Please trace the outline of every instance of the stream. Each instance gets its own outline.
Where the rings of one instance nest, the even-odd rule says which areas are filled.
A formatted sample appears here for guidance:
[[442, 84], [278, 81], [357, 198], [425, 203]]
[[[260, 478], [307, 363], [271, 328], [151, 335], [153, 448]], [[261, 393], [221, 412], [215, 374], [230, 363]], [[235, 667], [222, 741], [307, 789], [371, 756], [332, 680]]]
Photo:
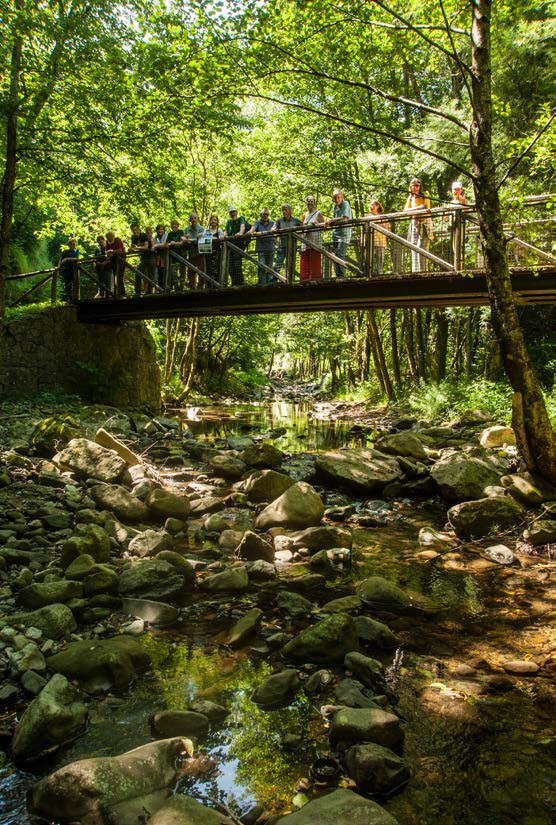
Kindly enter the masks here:
[[[442, 609], [434, 618], [389, 616], [387, 623], [402, 641], [396, 652], [377, 656], [386, 664], [389, 684], [398, 698], [396, 710], [407, 723], [404, 753], [412, 774], [405, 791], [381, 803], [403, 825], [548, 825], [556, 819], [554, 712], [547, 677], [517, 679], [512, 690], [504, 688], [500, 660], [548, 656], [551, 646], [546, 580], [551, 568], [546, 558], [520, 555], [517, 566], [505, 567], [486, 560], [476, 549], [459, 547], [432, 560], [419, 556], [418, 532], [423, 526], [444, 527], [447, 512], [439, 499], [405, 500], [376, 504], [383, 526], [355, 527], [351, 569], [315, 600], [320, 603], [353, 592], [353, 584], [371, 575], [382, 575], [409, 589], [433, 598]], [[272, 662], [280, 660], [259, 635], [251, 646], [233, 651], [218, 644], [231, 620], [265, 597], [265, 589], [235, 598], [207, 595], [190, 597], [176, 627], [146, 633], [141, 642], [152, 656], [152, 671], [137, 680], [124, 697], [112, 694], [91, 703], [89, 731], [75, 742], [22, 772], [6, 759], [0, 766], [0, 825], [31, 825], [25, 810], [25, 794], [37, 778], [79, 758], [120, 753], [150, 741], [149, 716], [162, 709], [186, 709], [193, 698], [205, 698], [226, 706], [230, 713], [199, 748], [203, 755], [197, 775], [181, 778], [177, 791], [223, 801], [239, 817], [258, 805], [270, 812], [291, 809], [299, 779], [309, 776], [310, 764], [329, 747], [320, 707], [322, 700], [300, 693], [287, 709], [263, 711], [250, 701], [254, 688], [272, 673]], [[271, 404], [219, 406], [179, 410], [179, 415], [195, 437], [211, 443], [231, 436], [264, 434], [285, 452], [299, 453], [366, 444], [371, 437], [348, 420], [332, 421], [315, 417], [308, 404], [277, 401]], [[271, 615], [273, 632], [306, 626], [307, 622]], [[283, 743], [285, 735], [296, 734], [299, 744], [291, 751]]]

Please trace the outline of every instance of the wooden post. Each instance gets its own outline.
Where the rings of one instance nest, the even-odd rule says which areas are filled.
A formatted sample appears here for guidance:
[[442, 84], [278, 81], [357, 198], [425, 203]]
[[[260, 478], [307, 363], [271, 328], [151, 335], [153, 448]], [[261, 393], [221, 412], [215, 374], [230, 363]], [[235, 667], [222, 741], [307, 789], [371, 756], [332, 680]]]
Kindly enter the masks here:
[[286, 279], [288, 284], [293, 283], [295, 274], [296, 252], [297, 242], [293, 234], [288, 234], [287, 238], [286, 261]]
[[462, 222], [462, 213], [458, 208], [453, 217], [454, 222], [453, 231], [454, 232], [453, 239], [454, 269], [456, 271], [461, 271], [462, 265], [462, 231], [463, 227]]
[[80, 278], [79, 263], [75, 260], [72, 264], [72, 279], [73, 283], [72, 288], [72, 303], [74, 303], [80, 299]]
[[374, 252], [373, 240], [374, 234], [370, 223], [365, 226], [363, 238], [364, 250], [364, 259], [365, 277], [371, 277], [373, 264]]
[[52, 273], [51, 286], [51, 303], [56, 303], [57, 297], [58, 275], [58, 270], [54, 269]]
[[220, 261], [220, 271], [219, 275], [220, 285], [223, 288], [227, 286], [227, 281], [228, 263], [229, 253], [227, 243], [225, 240], [223, 240]]

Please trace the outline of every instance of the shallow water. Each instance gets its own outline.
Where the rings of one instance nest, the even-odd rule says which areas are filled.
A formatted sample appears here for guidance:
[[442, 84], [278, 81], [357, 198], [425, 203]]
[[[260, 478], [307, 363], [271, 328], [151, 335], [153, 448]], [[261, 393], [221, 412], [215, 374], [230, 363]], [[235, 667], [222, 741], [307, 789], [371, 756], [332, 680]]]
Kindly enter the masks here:
[[[485, 561], [474, 547], [444, 555], [431, 562], [417, 558], [419, 529], [427, 525], [442, 528], [446, 511], [434, 502], [394, 502], [382, 528], [355, 528], [352, 570], [317, 596], [319, 604], [352, 591], [354, 584], [370, 575], [381, 575], [434, 600], [441, 610], [433, 617], [380, 616], [400, 635], [401, 647], [393, 654], [380, 655], [398, 700], [397, 710], [407, 722], [405, 754], [411, 769], [411, 781], [403, 793], [383, 803], [402, 825], [550, 825], [556, 812], [553, 723], [546, 676], [517, 680], [517, 687], [505, 695], [481, 692], [482, 659], [497, 666], [507, 658], [538, 657], [550, 649], [550, 635], [544, 618], [546, 561], [537, 558], [510, 570]], [[154, 662], [151, 673], [137, 682], [125, 695], [92, 702], [89, 732], [75, 743], [24, 773], [7, 764], [0, 768], [0, 824], [28, 825], [23, 802], [25, 792], [39, 776], [79, 758], [120, 753], [150, 741], [149, 716], [163, 709], [185, 709], [193, 698], [207, 698], [225, 705], [231, 713], [200, 748], [207, 758], [198, 776], [181, 778], [175, 791], [224, 802], [240, 816], [257, 803], [274, 812], [290, 808], [297, 780], [308, 775], [312, 761], [329, 747], [319, 705], [333, 701], [332, 691], [309, 700], [302, 691], [287, 709], [263, 712], [250, 701], [254, 690], [272, 671], [273, 661], [282, 666], [278, 655], [265, 651], [264, 636], [278, 630], [302, 628], [303, 623], [290, 623], [270, 607], [261, 591], [238, 599], [204, 598], [192, 603], [184, 621], [170, 631], [146, 634], [142, 639]], [[286, 424], [267, 407], [247, 408], [224, 422], [213, 418], [187, 420], [197, 437], [221, 438], [244, 433], [244, 424], [257, 421], [255, 433]], [[304, 422], [302, 411], [285, 410], [292, 423], [279, 445], [283, 449], [307, 432], [301, 449], [324, 449], [342, 443], [351, 424], [327, 428], [324, 422]], [[256, 603], [267, 606], [262, 632], [252, 646], [233, 652], [217, 643], [239, 615]], [[300, 746], [291, 753], [282, 747], [285, 733], [300, 734]], [[478, 668], [471, 680], [457, 675], [457, 666], [472, 661]]]

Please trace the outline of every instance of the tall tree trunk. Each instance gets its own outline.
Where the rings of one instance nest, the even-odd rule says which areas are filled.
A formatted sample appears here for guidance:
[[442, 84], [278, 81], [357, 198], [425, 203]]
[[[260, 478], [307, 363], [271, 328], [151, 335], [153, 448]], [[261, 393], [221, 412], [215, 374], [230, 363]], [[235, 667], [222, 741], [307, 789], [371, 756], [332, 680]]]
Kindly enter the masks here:
[[446, 376], [447, 348], [448, 342], [448, 330], [449, 328], [448, 317], [445, 309], [440, 309], [436, 311], [436, 336], [435, 359], [435, 380], [439, 382], [444, 380]]
[[420, 383], [420, 377], [415, 354], [412, 311], [408, 309], [403, 309], [403, 321], [405, 346], [412, 379], [416, 384]]
[[395, 307], [390, 310], [390, 336], [392, 360], [392, 368], [394, 376], [394, 380], [397, 387], [401, 387], [402, 382], [401, 375], [399, 358], [398, 345], [397, 322], [397, 313]]
[[382, 343], [376, 322], [375, 313], [374, 309], [367, 310], [367, 321], [371, 330], [371, 339], [373, 355], [376, 370], [384, 393], [389, 401], [393, 400], [395, 396], [390, 376], [386, 364]]
[[492, 142], [491, 52], [490, 39], [490, 24], [492, 0], [472, 0], [473, 15], [472, 32], [472, 73], [473, 117], [470, 132], [470, 145], [473, 168], [475, 195], [484, 247], [489, 295], [492, 311], [492, 322], [500, 347], [505, 369], [514, 392], [512, 406], [514, 428], [519, 449], [529, 470], [538, 472], [552, 482], [556, 484], [556, 436], [551, 426], [540, 385], [534, 373], [515, 306], [506, 254], [506, 242], [499, 202]]
[[426, 381], [427, 377], [426, 346], [423, 325], [423, 318], [421, 308], [414, 309], [415, 315], [415, 325], [418, 361], [420, 378]]
[[[10, 66], [10, 82], [6, 116], [6, 146], [4, 168], [2, 180], [2, 209], [0, 225], [0, 336], [3, 331], [5, 304], [5, 292], [6, 278], [9, 273], [9, 256], [13, 219], [15, 182], [16, 178], [18, 142], [18, 127], [20, 80], [20, 74], [23, 43], [21, 21], [17, 18], [14, 25], [14, 37], [12, 48]], [[16, 0], [15, 6], [19, 13], [23, 8], [23, 0]]]

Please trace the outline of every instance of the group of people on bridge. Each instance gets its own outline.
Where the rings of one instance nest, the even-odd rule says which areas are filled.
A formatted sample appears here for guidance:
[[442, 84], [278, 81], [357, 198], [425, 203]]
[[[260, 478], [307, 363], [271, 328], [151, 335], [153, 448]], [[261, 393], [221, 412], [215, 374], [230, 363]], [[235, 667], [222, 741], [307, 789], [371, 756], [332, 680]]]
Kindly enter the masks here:
[[[318, 208], [314, 196], [307, 196], [305, 209], [300, 218], [293, 216], [291, 204], [282, 204], [282, 217], [273, 221], [267, 208], [261, 209], [259, 218], [251, 225], [241, 214], [236, 206], [229, 206], [228, 217], [223, 229], [216, 214], [211, 215], [206, 227], [200, 225], [197, 212], [190, 212], [188, 226], [184, 230], [177, 219], [171, 220], [170, 231], [161, 222], [154, 230], [148, 225], [142, 232], [138, 224], [131, 225], [131, 238], [127, 248], [121, 238], [111, 231], [97, 237], [97, 245], [92, 259], [99, 289], [96, 297], [125, 297], [124, 277], [128, 253], [137, 253], [139, 258], [135, 279], [135, 294], [151, 293], [155, 290], [182, 292], [186, 285], [191, 289], [205, 286], [219, 286], [222, 244], [217, 242], [227, 238], [230, 242], [227, 252], [227, 272], [232, 286], [244, 286], [243, 252], [255, 236], [255, 254], [258, 264], [258, 282], [262, 285], [278, 280], [287, 256], [288, 234], [280, 230], [301, 230], [304, 236], [300, 246], [300, 280], [314, 280], [322, 278], [323, 230], [332, 229], [331, 245], [336, 277], [344, 277], [348, 246], [352, 236], [352, 209], [342, 190], [333, 189], [333, 216], [327, 219]], [[411, 249], [411, 272], [426, 271], [427, 259], [419, 254], [419, 249], [428, 250], [433, 237], [432, 218], [418, 213], [430, 210], [430, 199], [418, 178], [412, 178], [403, 211], [411, 213], [407, 238], [417, 249]], [[79, 258], [76, 242], [72, 239], [60, 258], [59, 267], [67, 300], [73, 299], [74, 269]], [[373, 272], [382, 275], [388, 239], [379, 229], [391, 230], [389, 221], [377, 221], [372, 236]], [[452, 203], [465, 205], [466, 201], [461, 182], [457, 181], [452, 184]], [[377, 199], [370, 202], [370, 216], [378, 217], [385, 210]]]

